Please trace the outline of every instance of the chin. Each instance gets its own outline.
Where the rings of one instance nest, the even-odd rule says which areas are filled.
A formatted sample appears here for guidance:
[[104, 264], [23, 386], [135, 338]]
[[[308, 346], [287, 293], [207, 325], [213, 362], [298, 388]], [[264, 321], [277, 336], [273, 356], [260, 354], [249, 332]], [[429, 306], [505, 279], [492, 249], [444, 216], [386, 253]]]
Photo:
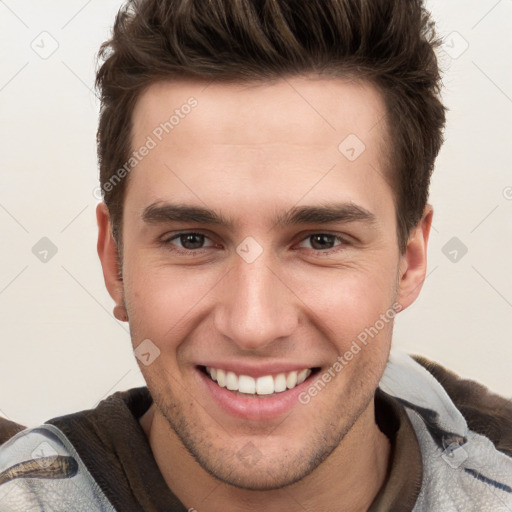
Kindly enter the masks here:
[[[196, 459], [206, 472], [218, 480], [228, 485], [241, 489], [257, 491], [269, 491], [281, 489], [300, 481], [314, 471], [314, 470], [322, 461], [304, 460], [302, 454], [290, 461], [287, 455], [280, 456], [275, 454], [271, 460], [263, 454], [259, 460], [240, 461], [238, 454], [231, 454], [232, 464], [219, 464], [218, 460], [223, 460], [223, 456], [214, 459], [204, 460]], [[330, 452], [323, 455], [322, 460], [328, 456]], [[298, 457], [302, 462], [296, 462]]]

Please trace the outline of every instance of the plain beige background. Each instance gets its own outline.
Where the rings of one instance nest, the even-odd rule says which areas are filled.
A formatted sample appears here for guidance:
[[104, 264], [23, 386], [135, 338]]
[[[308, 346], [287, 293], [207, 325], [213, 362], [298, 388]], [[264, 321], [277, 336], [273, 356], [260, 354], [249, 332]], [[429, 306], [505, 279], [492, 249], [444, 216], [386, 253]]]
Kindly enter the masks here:
[[[105, 289], [96, 250], [95, 195], [98, 179], [95, 144], [98, 102], [93, 92], [95, 55], [100, 44], [107, 37], [120, 1], [52, 0], [45, 2], [6, 0], [0, 2], [0, 35], [2, 54], [0, 77], [1, 146], [0, 225], [3, 243], [0, 257], [0, 415], [31, 426], [58, 415], [92, 407], [111, 393], [144, 384], [131, 350], [127, 326], [112, 317], [113, 304]], [[444, 99], [450, 109], [445, 144], [438, 159], [430, 194], [435, 213], [429, 252], [429, 273], [418, 303], [398, 316], [395, 329], [395, 346], [429, 357], [465, 376], [476, 379], [498, 392], [512, 398], [512, 177], [510, 148], [512, 137], [512, 76], [510, 72], [512, 5], [511, 0], [441, 0], [428, 2], [446, 42], [440, 54], [445, 86]], [[45, 263], [37, 257], [42, 247], [49, 252]]]

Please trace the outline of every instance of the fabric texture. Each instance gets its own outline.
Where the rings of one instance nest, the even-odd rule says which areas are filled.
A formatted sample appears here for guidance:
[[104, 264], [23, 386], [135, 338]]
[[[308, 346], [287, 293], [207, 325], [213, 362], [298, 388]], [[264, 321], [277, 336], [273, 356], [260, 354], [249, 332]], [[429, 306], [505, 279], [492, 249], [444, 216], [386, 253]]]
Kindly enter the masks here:
[[[169, 490], [154, 460], [148, 443], [138, 421], [153, 401], [146, 387], [116, 393], [100, 403], [96, 409], [77, 413], [54, 419], [48, 422], [59, 433], [59, 437], [72, 445], [83, 463], [88, 469], [91, 481], [96, 483], [115, 510], [143, 511], [148, 512], [165, 511], [180, 512], [188, 510]], [[379, 427], [391, 439], [392, 451], [389, 476], [371, 508], [371, 512], [382, 512], [392, 510], [396, 512], [410, 511], [420, 491], [422, 471], [420, 450], [412, 425], [403, 407], [395, 400], [378, 389], [375, 402], [376, 416]], [[44, 496], [44, 489], [30, 488], [20, 489], [20, 493]], [[86, 502], [86, 508], [70, 508], [67, 501], [65, 511], [100, 510], [90, 508], [90, 503]], [[39, 439], [31, 442], [31, 447], [39, 443]], [[52, 448], [46, 448], [47, 456]], [[35, 455], [44, 456], [42, 451]]]
[[0, 448], [0, 511], [5, 512], [94, 512], [116, 512], [96, 483], [72, 445], [57, 428], [51, 425], [43, 425], [39, 427], [25, 430], [17, 434]]
[[379, 387], [404, 404], [412, 422], [421, 448], [424, 474], [422, 489], [412, 512], [435, 511], [451, 512], [466, 511], [506, 512], [512, 510], [512, 458], [499, 450], [495, 446], [488, 438], [471, 430], [460, 410], [456, 407], [445, 389], [426, 368], [420, 365], [411, 357], [397, 351], [392, 351]]
[[0, 446], [16, 434], [26, 428], [25, 426], [19, 424], [9, 420], [0, 417]]
[[404, 406], [384, 392], [378, 388], [376, 395], [376, 403], [375, 408], [377, 425], [391, 441], [391, 451], [387, 477], [368, 512], [410, 512], [413, 508], [421, 490], [423, 473], [422, 461], [420, 447], [414, 429]]
[[[391, 439], [392, 453], [388, 475], [369, 512], [478, 511], [512, 511], [512, 459], [509, 452], [512, 436], [510, 423], [501, 430], [495, 424], [512, 412], [511, 404], [470, 381], [464, 381], [441, 367], [421, 358], [417, 362], [408, 356], [393, 351], [376, 395], [375, 406], [377, 425]], [[0, 448], [0, 508], [1, 512], [28, 511], [76, 512], [157, 511], [187, 512], [187, 508], [169, 490], [156, 464], [148, 442], [138, 420], [152, 403], [148, 390], [144, 387], [115, 394], [102, 401], [95, 409], [52, 419], [39, 427], [19, 432]], [[472, 428], [488, 424], [483, 419], [489, 415], [495, 428], [487, 429], [502, 452], [486, 437]], [[464, 389], [472, 393], [473, 401], [466, 403]], [[460, 409], [453, 404], [452, 397], [462, 403]], [[461, 413], [470, 407], [469, 420]], [[484, 400], [479, 408], [477, 400]], [[500, 413], [496, 419], [496, 406]]]

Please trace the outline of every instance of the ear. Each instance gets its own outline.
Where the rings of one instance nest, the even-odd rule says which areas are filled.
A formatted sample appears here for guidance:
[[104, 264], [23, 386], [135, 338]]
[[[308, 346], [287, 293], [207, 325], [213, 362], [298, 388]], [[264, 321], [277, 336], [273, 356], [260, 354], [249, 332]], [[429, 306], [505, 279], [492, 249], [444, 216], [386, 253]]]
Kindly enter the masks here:
[[431, 205], [427, 205], [424, 211], [422, 218], [416, 227], [411, 231], [405, 252], [401, 257], [398, 287], [398, 294], [397, 299], [403, 310], [414, 302], [418, 296], [426, 276], [427, 262], [427, 250], [428, 242], [433, 215], [433, 209]]
[[98, 228], [98, 236], [97, 249], [103, 270], [103, 274], [106, 286], [109, 293], [116, 305], [123, 305], [123, 282], [120, 276], [120, 272], [118, 260], [118, 249], [112, 234], [109, 211], [105, 203], [101, 202], [96, 209], [96, 213]]

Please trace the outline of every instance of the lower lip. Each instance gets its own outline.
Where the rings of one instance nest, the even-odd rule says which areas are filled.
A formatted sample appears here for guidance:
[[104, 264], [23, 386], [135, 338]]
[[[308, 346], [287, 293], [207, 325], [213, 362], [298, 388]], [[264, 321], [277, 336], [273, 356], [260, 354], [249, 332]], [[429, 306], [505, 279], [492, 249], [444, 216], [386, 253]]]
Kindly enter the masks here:
[[296, 406], [301, 405], [298, 398], [301, 393], [310, 385], [311, 374], [304, 382], [294, 388], [270, 396], [266, 395], [262, 397], [245, 397], [238, 395], [233, 392], [221, 387], [203, 372], [200, 368], [196, 369], [202, 381], [217, 404], [226, 412], [232, 416], [248, 420], [267, 420], [277, 418], [288, 413]]

